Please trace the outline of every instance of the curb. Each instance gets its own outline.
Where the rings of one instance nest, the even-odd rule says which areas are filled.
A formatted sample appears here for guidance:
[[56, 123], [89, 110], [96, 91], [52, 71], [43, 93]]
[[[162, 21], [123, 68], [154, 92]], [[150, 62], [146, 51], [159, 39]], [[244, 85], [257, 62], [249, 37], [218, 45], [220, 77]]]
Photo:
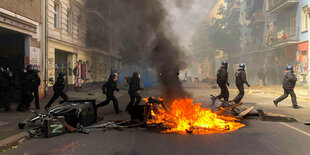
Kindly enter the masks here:
[[24, 132], [21, 132], [21, 133], [14, 135], [0, 141], [0, 152], [3, 152], [8, 149], [19, 144], [19, 143], [23, 141], [29, 137], [28, 133]]

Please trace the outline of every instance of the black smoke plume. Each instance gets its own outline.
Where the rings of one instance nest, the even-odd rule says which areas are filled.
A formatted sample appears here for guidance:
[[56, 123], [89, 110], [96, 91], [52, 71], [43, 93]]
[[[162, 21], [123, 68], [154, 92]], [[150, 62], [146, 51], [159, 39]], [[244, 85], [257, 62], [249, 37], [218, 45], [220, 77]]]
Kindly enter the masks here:
[[[164, 5], [162, 0], [108, 0], [104, 1], [100, 0], [93, 0], [90, 6], [108, 10], [108, 18], [109, 28], [117, 32], [120, 44], [118, 48], [124, 62], [131, 64], [142, 64], [141, 61], [145, 60], [149, 62], [150, 66], [156, 70], [158, 74], [158, 78], [162, 87], [162, 94], [165, 100], [170, 101], [179, 98], [190, 97], [189, 93], [184, 90], [178, 76], [180, 71], [187, 67], [186, 58], [184, 53], [181, 49], [175, 36], [172, 32], [171, 25], [167, 19], [167, 13], [163, 5]], [[113, 39], [113, 36], [109, 37]]]

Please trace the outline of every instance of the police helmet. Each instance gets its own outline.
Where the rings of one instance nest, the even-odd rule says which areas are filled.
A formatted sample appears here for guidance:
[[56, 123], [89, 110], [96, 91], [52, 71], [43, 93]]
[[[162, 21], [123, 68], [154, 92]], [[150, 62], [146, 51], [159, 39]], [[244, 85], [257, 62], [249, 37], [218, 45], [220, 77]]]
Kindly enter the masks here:
[[111, 73], [113, 74], [110, 74], [109, 79], [113, 80], [114, 78], [118, 76], [119, 75], [115, 73]]
[[245, 68], [245, 64], [244, 63], [240, 63], [242, 64], [239, 64], [239, 67], [243, 69]]
[[286, 65], [286, 70], [289, 71], [293, 71], [293, 66], [289, 65], [287, 67]]
[[222, 64], [224, 66], [228, 66], [229, 62], [228, 64], [228, 61], [223, 61]]

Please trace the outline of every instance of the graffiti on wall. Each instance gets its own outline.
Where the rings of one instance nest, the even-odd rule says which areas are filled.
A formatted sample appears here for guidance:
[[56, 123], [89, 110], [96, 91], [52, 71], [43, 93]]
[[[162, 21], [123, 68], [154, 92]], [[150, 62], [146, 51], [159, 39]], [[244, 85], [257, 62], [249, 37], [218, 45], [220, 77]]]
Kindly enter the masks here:
[[86, 74], [87, 76], [86, 68], [86, 64], [84, 61], [81, 65], [81, 77], [85, 84], [86, 80]]
[[54, 61], [55, 63], [54, 58], [48, 58], [48, 65], [47, 63], [48, 67], [48, 70], [52, 70], [55, 69], [55, 65]]
[[76, 66], [73, 71], [75, 76], [75, 87], [78, 88], [82, 86], [80, 75], [80, 62], [78, 62], [77, 61]]
[[47, 59], [48, 73], [49, 71], [48, 78], [50, 79], [54, 79], [55, 75], [53, 70], [55, 69], [55, 63], [54, 58], [49, 58]]

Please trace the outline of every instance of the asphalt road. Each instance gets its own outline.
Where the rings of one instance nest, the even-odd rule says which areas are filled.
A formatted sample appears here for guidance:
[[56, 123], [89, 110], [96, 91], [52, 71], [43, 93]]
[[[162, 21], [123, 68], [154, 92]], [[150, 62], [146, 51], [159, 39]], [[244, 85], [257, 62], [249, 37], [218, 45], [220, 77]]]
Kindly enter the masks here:
[[[47, 139], [41, 138], [27, 140], [16, 148], [3, 153], [4, 154], [67, 154], [86, 154], [114, 154], [118, 155], [129, 154], [135, 155], [180, 154], [198, 154], [241, 155], [245, 154], [270, 155], [276, 154], [283, 155], [289, 154], [306, 155], [310, 154], [310, 126], [306, 126], [302, 123], [310, 119], [310, 108], [307, 104], [308, 101], [299, 101], [299, 104], [304, 108], [296, 110], [290, 107], [290, 100], [285, 101], [276, 109], [272, 103], [272, 99], [276, 96], [270, 95], [246, 94], [244, 99], [245, 107], [253, 105], [264, 110], [266, 112], [280, 114], [296, 118], [300, 123], [291, 123], [269, 122], [262, 121], [257, 118], [246, 119], [243, 122], [246, 126], [234, 132], [222, 134], [196, 135], [164, 134], [155, 129], [134, 129], [99, 131], [93, 131], [87, 135], [75, 133]], [[204, 107], [210, 103], [209, 94], [217, 94], [219, 90], [214, 90], [201, 87], [196, 87], [189, 85], [185, 85], [186, 89], [192, 93], [197, 101], [202, 102]], [[128, 115], [124, 112], [118, 115], [114, 114], [112, 104], [99, 110], [99, 114], [106, 118], [99, 123], [114, 119], [129, 119]], [[118, 98], [123, 109], [128, 102], [126, 92]], [[144, 97], [158, 95], [158, 91], [153, 90], [143, 92]], [[236, 94], [231, 94], [232, 98]]]

